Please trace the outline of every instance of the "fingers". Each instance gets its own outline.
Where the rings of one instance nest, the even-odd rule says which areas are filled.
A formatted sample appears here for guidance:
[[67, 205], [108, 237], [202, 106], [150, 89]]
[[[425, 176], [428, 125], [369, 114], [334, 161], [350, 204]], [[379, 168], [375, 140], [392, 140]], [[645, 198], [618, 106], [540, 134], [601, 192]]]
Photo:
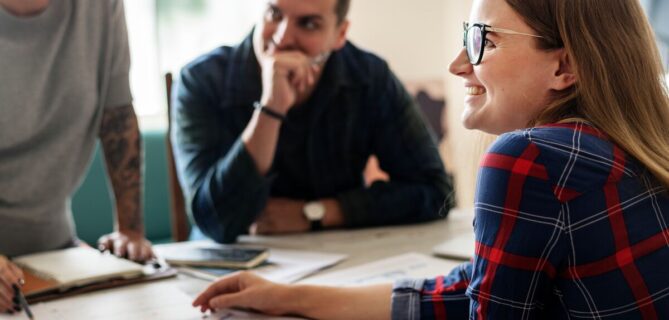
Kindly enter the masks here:
[[234, 307], [238, 307], [256, 310], [264, 313], [277, 314], [282, 314], [288, 311], [280, 308], [280, 303], [260, 298], [276, 296], [280, 286], [251, 273], [247, 272], [242, 272], [223, 278], [211, 285], [194, 300], [193, 306], [200, 307], [201, 311], [222, 309]]
[[271, 234], [274, 229], [274, 225], [271, 220], [262, 220], [264, 221], [259, 221], [255, 223], [255, 234], [260, 235], [262, 235]]
[[17, 266], [5, 259], [4, 261], [0, 261], [0, 291], [12, 293], [13, 291], [13, 286], [20, 285], [23, 280], [23, 273]]
[[5, 312], [9, 310], [13, 310], [14, 304], [12, 300], [13, 298], [13, 289], [12, 291], [8, 290], [3, 286], [0, 290], [0, 312]]
[[118, 238], [113, 241], [113, 251], [114, 255], [125, 258], [126, 256], [127, 258], [127, 246], [126, 248], [127, 243], [127, 239], [119, 238]]
[[124, 239], [118, 239], [114, 241], [114, 254], [120, 257], [123, 257], [133, 261], [140, 262], [144, 262], [149, 260], [155, 257], [150, 243], [144, 239], [134, 239], [130, 240], [126, 238]]
[[256, 220], [249, 228], [249, 232], [251, 235], [255, 235], [270, 234], [275, 228], [275, 224], [273, 216], [271, 210], [267, 210], [271, 205], [269, 202], [265, 210]]
[[18, 303], [14, 301], [14, 288], [19, 286], [20, 283], [22, 283], [23, 275], [22, 271], [17, 266], [10, 262], [5, 257], [0, 257], [0, 312], [11, 311], [18, 311]]
[[222, 278], [218, 280], [205, 289], [202, 293], [199, 294], [193, 302], [193, 306], [199, 306], [208, 305], [209, 301], [214, 297], [219, 295], [236, 292], [240, 290], [239, 281], [241, 277], [246, 276], [244, 272], [240, 272]]
[[102, 252], [107, 251], [107, 250], [111, 251], [112, 247], [112, 240], [110, 236], [109, 235], [105, 235], [105, 236], [100, 237], [98, 241], [98, 250]]
[[117, 232], [101, 237], [98, 242], [98, 248], [100, 251], [109, 250], [115, 255], [120, 257], [139, 262], [143, 262], [149, 260], [155, 256], [152, 250], [151, 243], [142, 236], [140, 235], [128, 235], [121, 232]]
[[139, 253], [139, 260], [142, 261], [148, 261], [148, 260], [156, 258], [154, 253], [152, 250], [151, 245], [147, 243], [143, 243], [140, 247]]
[[12, 284], [17, 285], [23, 285], [24, 277], [22, 270], [17, 266], [9, 261], [8, 266], [9, 272], [13, 277], [13, 279], [15, 279], [12, 283]]
[[223, 309], [235, 307], [247, 308], [251, 306], [247, 302], [247, 298], [248, 294], [244, 292], [237, 292], [223, 295], [219, 295], [210, 299], [208, 303], [209, 309]]
[[257, 232], [258, 225], [257, 223], [253, 223], [249, 228], [249, 234], [252, 235], [258, 235], [258, 230]]
[[129, 240], [126, 247], [128, 260], [137, 261], [140, 254], [140, 248], [138, 248], [138, 244], [134, 242], [130, 241]]
[[315, 83], [316, 75], [320, 69], [320, 65], [314, 65], [308, 57], [302, 53], [294, 52], [287, 52], [275, 55], [273, 65], [274, 71], [277, 76], [286, 76], [292, 87], [297, 91], [301, 93], [304, 92]]

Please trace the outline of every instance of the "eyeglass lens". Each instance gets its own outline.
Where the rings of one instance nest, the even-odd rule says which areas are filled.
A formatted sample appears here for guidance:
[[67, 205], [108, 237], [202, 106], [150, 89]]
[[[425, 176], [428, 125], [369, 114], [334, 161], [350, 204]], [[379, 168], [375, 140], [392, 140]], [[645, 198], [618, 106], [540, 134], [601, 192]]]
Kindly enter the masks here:
[[479, 61], [482, 48], [482, 31], [481, 27], [477, 26], [471, 26], [466, 33], [466, 48], [467, 54], [471, 64], [477, 64]]

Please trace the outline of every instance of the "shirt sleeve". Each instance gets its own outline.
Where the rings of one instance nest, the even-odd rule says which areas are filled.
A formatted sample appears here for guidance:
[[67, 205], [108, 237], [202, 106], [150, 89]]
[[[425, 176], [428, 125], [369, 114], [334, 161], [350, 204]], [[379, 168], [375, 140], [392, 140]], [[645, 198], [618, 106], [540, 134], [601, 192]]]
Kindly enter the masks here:
[[374, 94], [375, 98], [373, 103], [378, 104], [379, 114], [374, 125], [372, 152], [378, 157], [380, 166], [390, 177], [390, 182], [376, 181], [370, 187], [351, 190], [338, 196], [346, 224], [350, 226], [361, 226], [412, 223], [444, 218], [455, 203], [452, 178], [446, 174], [434, 137], [423, 120], [412, 98], [393, 74], [384, 64], [386, 72], [379, 82], [379, 91]]
[[106, 89], [106, 95], [100, 98], [105, 102], [104, 107], [117, 107], [130, 105], [132, 102], [132, 98], [129, 80], [130, 58], [127, 29], [124, 8], [122, 0], [110, 1], [109, 8], [110, 6], [109, 19], [110, 23], [109, 28], [109, 34], [102, 35], [109, 38], [109, 43], [106, 50], [110, 50], [109, 57], [109, 61], [103, 61], [103, 63], [109, 63], [109, 69], [104, 68], [101, 70], [109, 70], [108, 86]]
[[247, 121], [232, 121], [240, 117], [246, 116], [245, 112], [238, 110], [216, 110], [208, 88], [191, 66], [182, 71], [180, 79], [174, 89], [172, 136], [176, 164], [180, 174], [179, 178], [186, 197], [187, 205], [194, 221], [206, 235], [218, 242], [229, 243], [236, 241], [238, 235], [247, 233], [248, 228], [263, 208], [269, 195], [271, 178], [264, 177], [259, 174], [253, 160], [240, 138], [243, 127]]
[[468, 319], [469, 298], [465, 293], [470, 280], [472, 267], [471, 263], [463, 263], [446, 276], [442, 276], [432, 279], [410, 279], [397, 281], [394, 285], [391, 303], [391, 319], [405, 319], [413, 320], [424, 319]]

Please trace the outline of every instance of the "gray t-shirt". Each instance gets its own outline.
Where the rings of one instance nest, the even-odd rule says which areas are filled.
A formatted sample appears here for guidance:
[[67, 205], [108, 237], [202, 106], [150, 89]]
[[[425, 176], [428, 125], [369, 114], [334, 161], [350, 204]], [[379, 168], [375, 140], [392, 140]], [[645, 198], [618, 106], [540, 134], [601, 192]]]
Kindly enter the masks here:
[[63, 247], [75, 239], [75, 231], [70, 206], [71, 196], [81, 182], [91, 159], [104, 109], [128, 105], [132, 101], [128, 78], [130, 59], [122, 0], [51, 0], [49, 6], [38, 15], [26, 18], [15, 17], [0, 6], [0, 254], [12, 256]]

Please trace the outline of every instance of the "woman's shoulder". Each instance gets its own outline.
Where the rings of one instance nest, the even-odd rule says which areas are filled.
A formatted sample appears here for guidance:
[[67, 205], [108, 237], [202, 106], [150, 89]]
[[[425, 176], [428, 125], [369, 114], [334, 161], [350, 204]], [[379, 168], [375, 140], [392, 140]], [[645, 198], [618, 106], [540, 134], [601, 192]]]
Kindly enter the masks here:
[[573, 157], [574, 153], [589, 155], [606, 157], [613, 156], [615, 146], [609, 139], [606, 134], [594, 127], [584, 123], [575, 123], [551, 124], [519, 130], [503, 134], [497, 139], [491, 148], [491, 151], [495, 151], [518, 152], [519, 147], [522, 151], [529, 146], [536, 148], [542, 153], [548, 153], [558, 157], [562, 156]]
[[[515, 131], [501, 135], [491, 147], [489, 153], [506, 155], [523, 160], [531, 160], [534, 168], [546, 173], [546, 177], [554, 187], [554, 190], [568, 188], [573, 196], [601, 187], [609, 178], [613, 169], [621, 170], [626, 176], [635, 176], [634, 170], [630, 168], [624, 152], [608, 139], [606, 134], [592, 126], [581, 122], [574, 123], [552, 124]], [[560, 196], [567, 193], [560, 192]]]

